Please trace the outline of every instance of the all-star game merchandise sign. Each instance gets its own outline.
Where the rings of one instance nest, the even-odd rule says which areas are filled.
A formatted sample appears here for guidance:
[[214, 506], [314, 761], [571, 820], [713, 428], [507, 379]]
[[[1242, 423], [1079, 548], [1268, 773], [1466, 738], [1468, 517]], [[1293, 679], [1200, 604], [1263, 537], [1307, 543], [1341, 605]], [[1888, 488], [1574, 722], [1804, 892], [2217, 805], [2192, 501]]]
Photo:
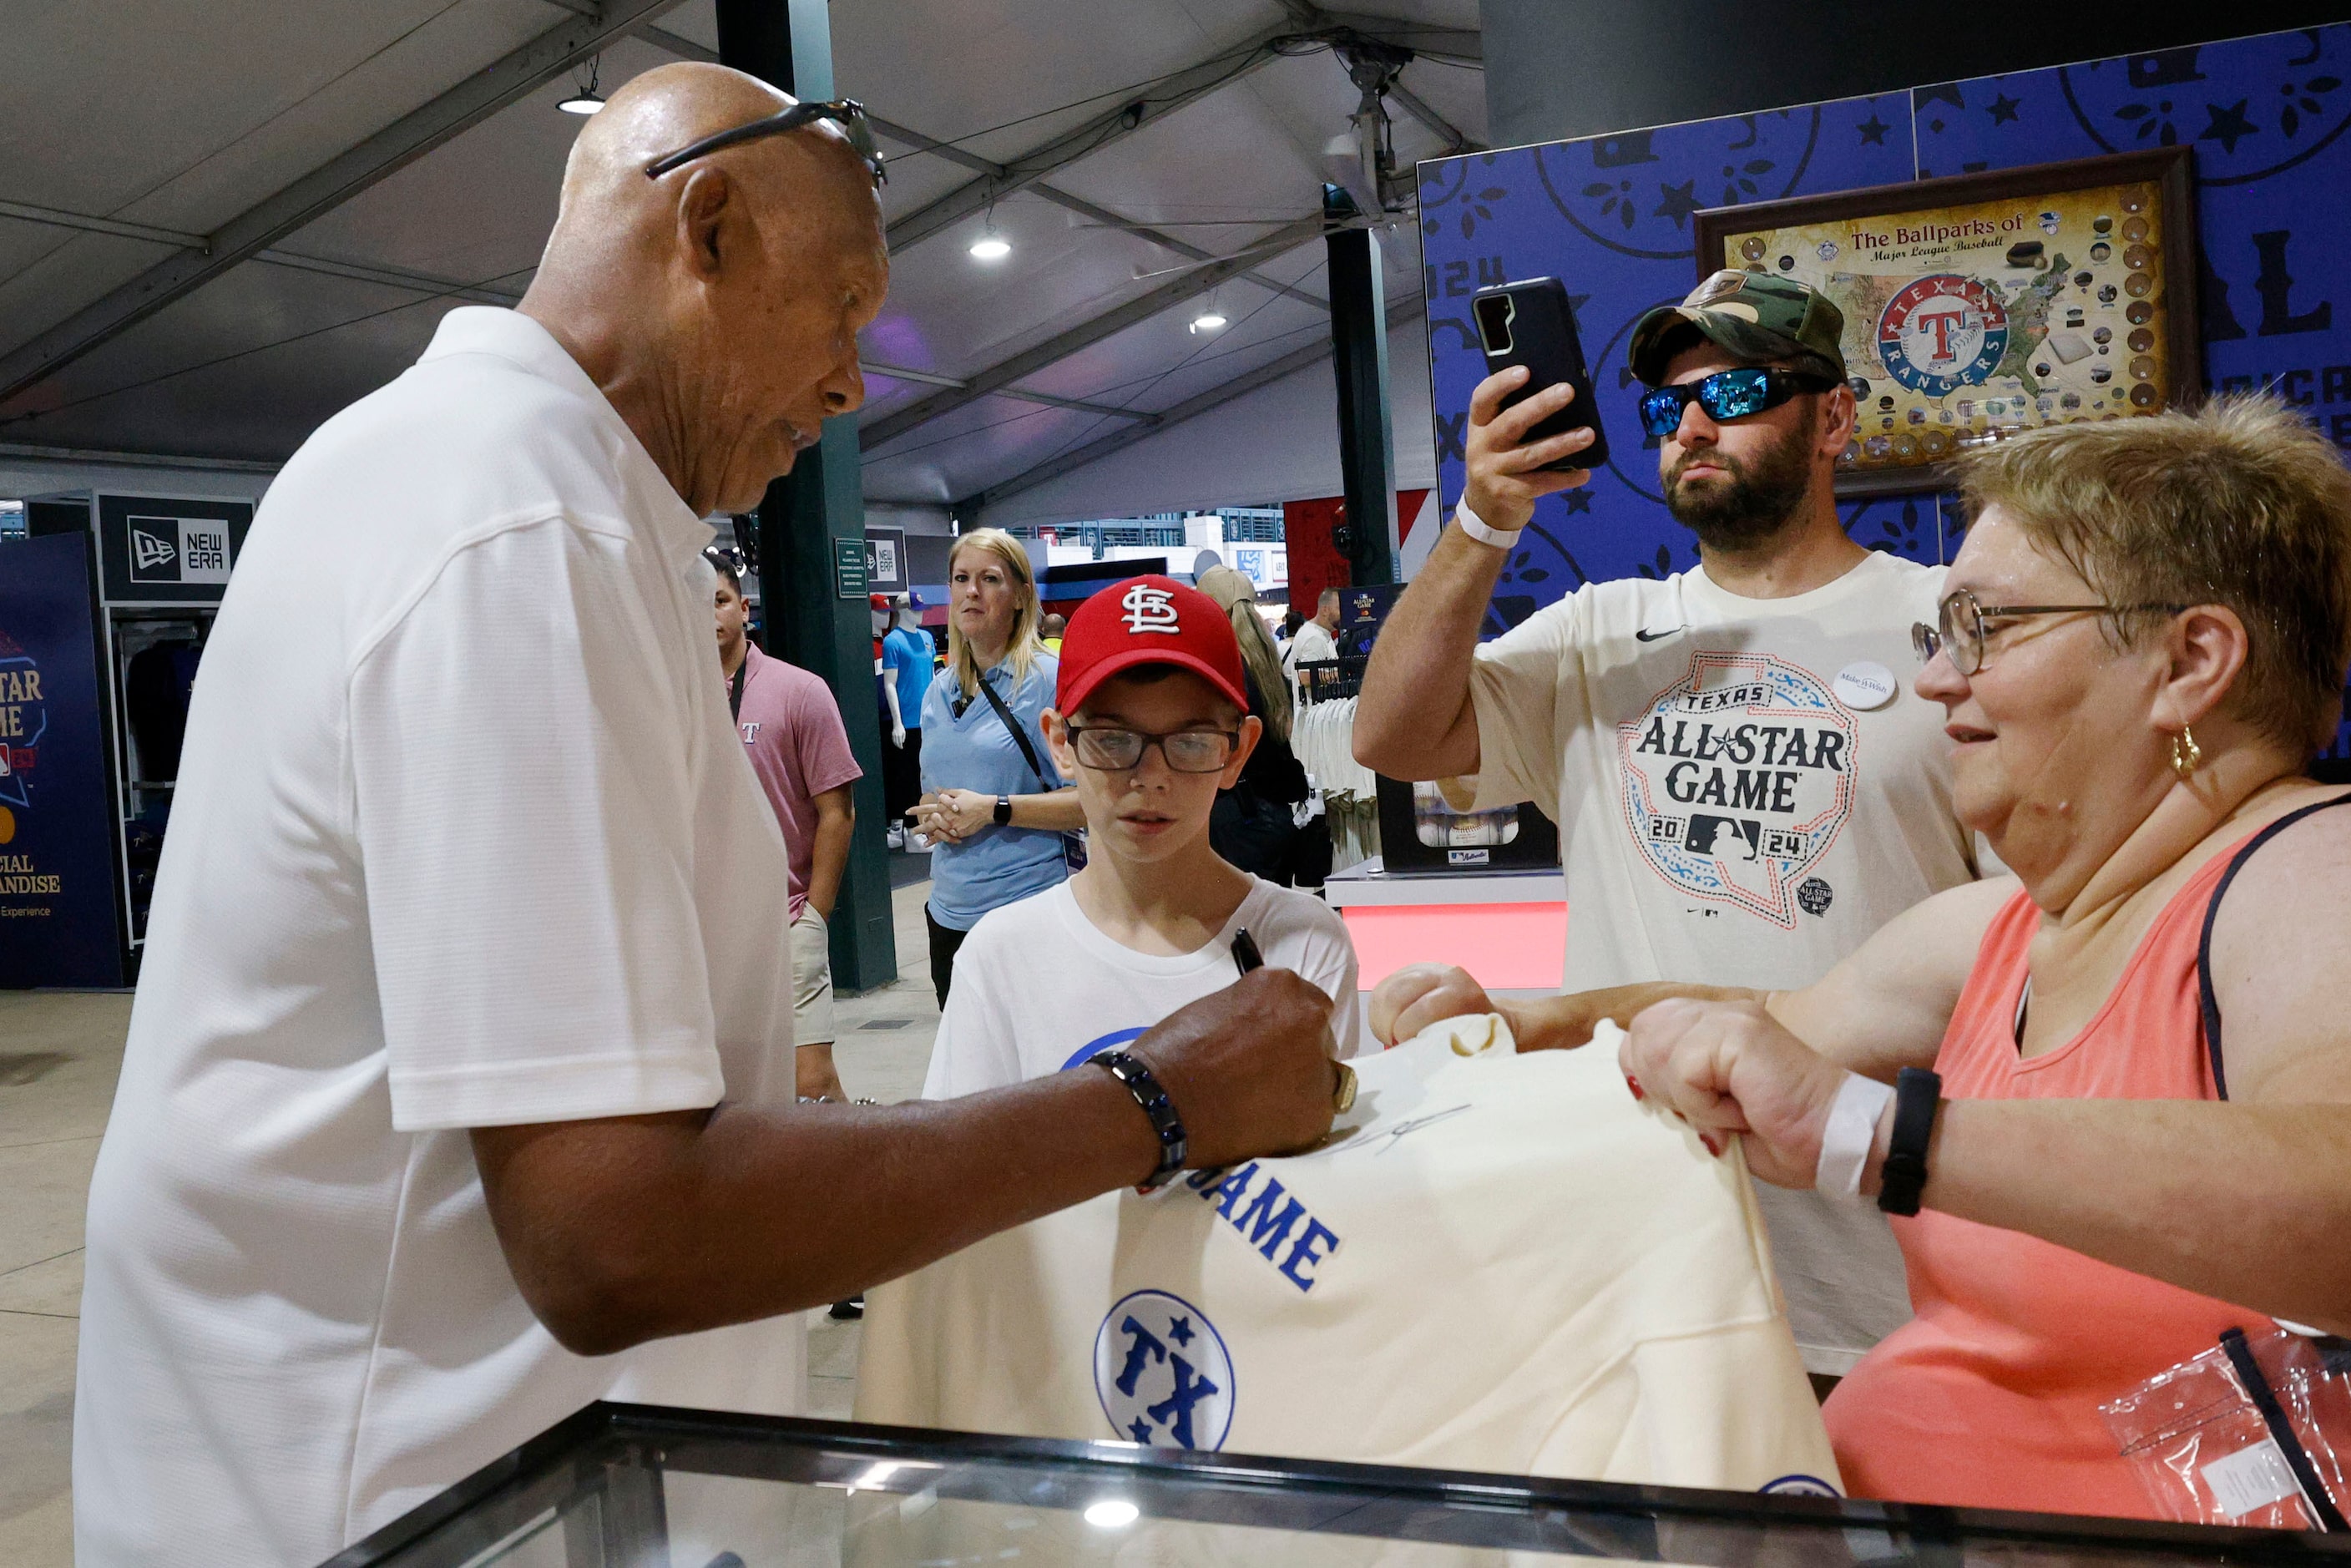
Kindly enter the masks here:
[[1846, 475], [1899, 481], [1907, 471], [1925, 482], [1935, 465], [1967, 445], [2039, 426], [2156, 413], [2199, 382], [2192, 319], [2194, 275], [2187, 148], [1705, 212], [1698, 215], [1699, 270], [1726, 266], [1794, 277], [1824, 292], [1844, 315], [1843, 347], [1857, 402], [1858, 429], [1840, 465]]
[[111, 987], [122, 984], [108, 776], [98, 690], [98, 664], [86, 536], [52, 535], [0, 545], [0, 988], [44, 986]]

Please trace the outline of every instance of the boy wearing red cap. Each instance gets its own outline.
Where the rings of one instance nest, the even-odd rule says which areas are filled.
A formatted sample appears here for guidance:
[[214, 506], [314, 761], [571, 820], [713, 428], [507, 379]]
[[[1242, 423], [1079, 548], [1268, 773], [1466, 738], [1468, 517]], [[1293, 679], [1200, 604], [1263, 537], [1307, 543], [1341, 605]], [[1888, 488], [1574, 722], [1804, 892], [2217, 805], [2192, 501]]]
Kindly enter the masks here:
[[1238, 872], [1211, 850], [1207, 827], [1218, 789], [1231, 787], [1257, 741], [1261, 721], [1249, 715], [1240, 649], [1223, 611], [1203, 593], [1165, 577], [1145, 575], [1101, 590], [1071, 616], [1061, 657], [1055, 705], [1042, 721], [1062, 775], [1075, 779], [1088, 824], [1089, 865], [1064, 883], [985, 915], [961, 948], [925, 1088], [925, 1098], [948, 1098], [1052, 1073], [1131, 1040], [1182, 1006], [1231, 984], [1251, 946], [1269, 966], [1293, 969], [1334, 998], [1332, 1033], [1342, 1056], [1355, 1054], [1360, 1034], [1357, 964], [1343, 922], [1317, 898]]

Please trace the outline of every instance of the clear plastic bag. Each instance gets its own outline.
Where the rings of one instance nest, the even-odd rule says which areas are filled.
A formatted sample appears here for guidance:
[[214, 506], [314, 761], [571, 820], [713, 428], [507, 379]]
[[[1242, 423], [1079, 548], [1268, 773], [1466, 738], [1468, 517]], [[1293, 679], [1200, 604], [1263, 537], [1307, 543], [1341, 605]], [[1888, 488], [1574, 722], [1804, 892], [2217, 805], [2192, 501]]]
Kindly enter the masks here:
[[2343, 1531], [2351, 1491], [2351, 1343], [2277, 1329], [2252, 1335], [2231, 1329], [2216, 1348], [2168, 1370], [2100, 1408], [2133, 1470], [2163, 1516], [2177, 1521], [2306, 1531]]

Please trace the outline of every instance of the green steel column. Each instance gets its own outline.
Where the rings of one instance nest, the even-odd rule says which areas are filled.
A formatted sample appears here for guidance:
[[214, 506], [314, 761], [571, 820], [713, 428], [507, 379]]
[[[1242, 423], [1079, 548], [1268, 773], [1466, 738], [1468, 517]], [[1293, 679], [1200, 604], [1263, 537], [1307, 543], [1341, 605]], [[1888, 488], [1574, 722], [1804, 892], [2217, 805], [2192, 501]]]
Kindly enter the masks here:
[[[758, 558], [768, 652], [819, 674], [836, 695], [854, 757], [864, 772], [854, 791], [857, 824], [831, 928], [834, 985], [847, 993], [869, 989], [896, 979], [894, 926], [883, 834], [886, 827], [868, 601], [862, 575], [864, 532], [861, 459], [854, 417], [827, 420], [820, 444], [801, 453], [792, 473], [772, 485], [758, 511]], [[824, 0], [716, 0], [719, 47], [723, 61], [806, 99], [834, 97], [828, 14]], [[854, 562], [854, 574], [836, 570], [844, 559]]]
[[[1395, 469], [1389, 397], [1387, 342], [1381, 252], [1376, 235], [1364, 228], [1350, 228], [1330, 234], [1326, 238], [1343, 489], [1353, 584], [1363, 585], [1394, 582], [1398, 549], [1394, 476]], [[1325, 185], [1325, 217], [1332, 221], [1355, 215], [1355, 205], [1343, 191]]]

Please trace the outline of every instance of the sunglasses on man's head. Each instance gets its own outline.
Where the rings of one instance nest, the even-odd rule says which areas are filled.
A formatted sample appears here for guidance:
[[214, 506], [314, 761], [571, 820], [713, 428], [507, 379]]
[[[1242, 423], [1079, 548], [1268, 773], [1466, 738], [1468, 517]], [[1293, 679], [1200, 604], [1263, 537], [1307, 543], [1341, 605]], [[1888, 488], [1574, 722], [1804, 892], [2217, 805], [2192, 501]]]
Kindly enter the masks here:
[[1714, 420], [1720, 422], [1745, 418], [1780, 405], [1801, 394], [1827, 391], [1838, 384], [1835, 379], [1813, 373], [1763, 367], [1740, 367], [1717, 372], [1693, 382], [1660, 387], [1645, 394], [1637, 406], [1646, 434], [1661, 438], [1674, 434], [1688, 404], [1694, 401]]
[[857, 100], [846, 99], [802, 102], [777, 115], [705, 137], [645, 165], [646, 176], [656, 180], [689, 162], [738, 145], [789, 132], [822, 120], [841, 125], [852, 148], [869, 168], [877, 188], [886, 183], [885, 166], [862, 105]]

